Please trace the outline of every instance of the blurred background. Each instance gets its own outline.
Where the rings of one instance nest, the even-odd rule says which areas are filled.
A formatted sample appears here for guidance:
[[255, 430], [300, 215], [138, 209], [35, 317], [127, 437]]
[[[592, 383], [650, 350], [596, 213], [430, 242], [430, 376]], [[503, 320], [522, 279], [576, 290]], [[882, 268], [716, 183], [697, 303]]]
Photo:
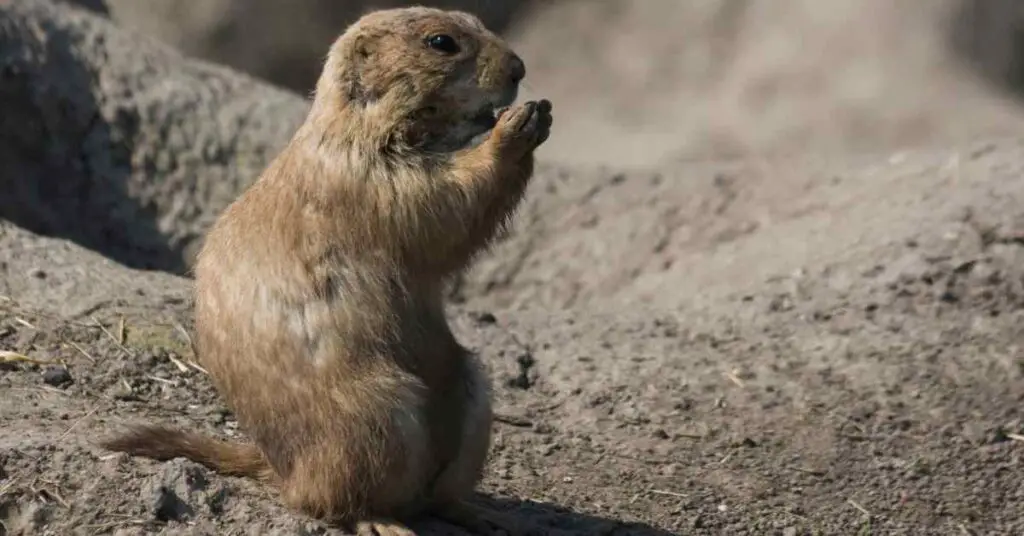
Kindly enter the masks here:
[[[570, 163], [613, 163], [618, 166], [654, 166], [681, 159], [714, 159], [775, 154], [878, 151], [1016, 132], [1023, 124], [1019, 99], [1024, 93], [1024, 4], [1018, 0], [560, 0], [448, 0], [423, 3], [471, 11], [511, 41], [528, 63], [526, 96], [541, 94], [555, 101], [558, 129], [542, 156]], [[301, 93], [310, 91], [329, 43], [351, 22], [368, 9], [411, 4], [392, 0], [72, 0], [105, 11], [123, 26], [157, 37], [188, 55], [224, 64]]]

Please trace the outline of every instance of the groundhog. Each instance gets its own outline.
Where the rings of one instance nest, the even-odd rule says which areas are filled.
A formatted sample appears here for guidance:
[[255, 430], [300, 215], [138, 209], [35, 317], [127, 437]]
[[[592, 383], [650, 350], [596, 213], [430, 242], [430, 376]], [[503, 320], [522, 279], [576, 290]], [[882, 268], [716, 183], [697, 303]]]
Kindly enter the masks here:
[[366, 533], [409, 534], [408, 519], [430, 513], [482, 534], [499, 527], [514, 535], [524, 532], [526, 525], [505, 514], [466, 502], [480, 479], [490, 443], [492, 416], [489, 382], [480, 362], [454, 338], [443, 308], [443, 286], [451, 276], [465, 267], [510, 220], [534, 171], [534, 150], [549, 137], [552, 106], [546, 99], [513, 106], [525, 69], [523, 61], [476, 17], [463, 12], [418, 7], [373, 11], [349, 27], [331, 47], [306, 121], [258, 180], [222, 213], [205, 238], [194, 269], [196, 344], [199, 359], [253, 445], [218, 440], [199, 434], [158, 426], [139, 426], [103, 443], [107, 449], [163, 460], [184, 456], [221, 473], [255, 477], [278, 487], [283, 502], [298, 511]]

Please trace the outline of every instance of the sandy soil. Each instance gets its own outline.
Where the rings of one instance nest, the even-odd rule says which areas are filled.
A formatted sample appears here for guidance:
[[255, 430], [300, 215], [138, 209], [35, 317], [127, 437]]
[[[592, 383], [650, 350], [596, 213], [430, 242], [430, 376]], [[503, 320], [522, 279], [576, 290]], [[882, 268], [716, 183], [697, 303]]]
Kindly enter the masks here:
[[[461, 340], [481, 355], [494, 379], [499, 420], [481, 498], [532, 521], [540, 534], [781, 534], [1024, 535], [1024, 155], [1024, 140], [995, 136], [1012, 128], [1021, 111], [968, 76], [918, 112], [962, 142], [912, 135], [916, 150], [897, 150], [900, 129], [875, 125], [888, 134], [841, 152], [843, 134], [802, 155], [702, 161], [606, 165], [607, 150], [581, 160], [544, 159], [513, 231], [452, 288], [451, 317]], [[104, 452], [92, 443], [127, 422], [161, 421], [237, 437], [243, 435], [201, 371], [192, 365], [189, 280], [162, 272], [133, 270], [59, 237], [41, 236], [15, 226], [0, 218], [0, 351], [0, 485], [0, 536], [44, 534], [334, 535], [342, 532], [285, 511], [270, 491], [244, 479], [221, 477], [184, 460], [160, 463]], [[862, 102], [849, 116], [867, 125], [887, 109]], [[460, 534], [437, 520], [422, 521], [423, 534]], [[828, 125], [812, 102], [802, 125]], [[591, 100], [565, 104], [569, 117], [584, 116]], [[572, 145], [570, 125], [561, 143]]]
[[[484, 492], [558, 534], [964, 534], [1014, 534], [1024, 530], [1024, 482], [1019, 477], [1024, 461], [1024, 358], [1020, 346], [1024, 299], [1024, 184], [1018, 180], [1024, 149], [1009, 140], [941, 154], [909, 154], [890, 163], [805, 175], [783, 196], [763, 181], [715, 178], [671, 183], [652, 175], [542, 170], [518, 230], [469, 276], [451, 313], [461, 338], [484, 358], [495, 378], [500, 419]], [[64, 369], [20, 363], [4, 366], [2, 412], [3, 513], [8, 534], [319, 534], [335, 532], [284, 512], [267, 490], [180, 461], [162, 464], [110, 455], [89, 442], [129, 420], [161, 420], [234, 436], [234, 423], [202, 374], [186, 365], [193, 356], [179, 326], [188, 327], [187, 281], [158, 273], [132, 272], [76, 247], [5, 226], [2, 347], [37, 359], [62, 362]], [[694, 207], [684, 215], [665, 214], [660, 205]]]

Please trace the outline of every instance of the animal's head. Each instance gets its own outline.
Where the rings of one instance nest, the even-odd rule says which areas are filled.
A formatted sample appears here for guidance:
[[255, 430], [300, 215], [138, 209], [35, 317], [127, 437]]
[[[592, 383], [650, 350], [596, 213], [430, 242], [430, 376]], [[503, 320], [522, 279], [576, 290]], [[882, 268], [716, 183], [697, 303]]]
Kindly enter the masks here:
[[352, 25], [333, 45], [317, 90], [318, 105], [344, 108], [383, 121], [392, 120], [406, 143], [426, 150], [447, 151], [466, 145], [473, 138], [493, 128], [497, 111], [513, 103], [525, 73], [524, 63], [502, 39], [486, 28], [477, 17], [463, 12], [420, 7], [372, 11]]

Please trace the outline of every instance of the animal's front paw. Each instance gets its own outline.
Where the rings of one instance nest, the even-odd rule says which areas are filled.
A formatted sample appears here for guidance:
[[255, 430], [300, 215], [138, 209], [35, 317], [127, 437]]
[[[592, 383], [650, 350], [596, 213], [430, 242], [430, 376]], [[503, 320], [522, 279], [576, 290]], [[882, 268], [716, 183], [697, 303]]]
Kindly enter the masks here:
[[529, 101], [520, 106], [510, 108], [502, 112], [498, 119], [495, 131], [497, 141], [500, 145], [502, 151], [508, 152], [515, 156], [522, 156], [532, 151], [548, 139], [553, 120], [551, 102], [545, 99], [537, 101]]

